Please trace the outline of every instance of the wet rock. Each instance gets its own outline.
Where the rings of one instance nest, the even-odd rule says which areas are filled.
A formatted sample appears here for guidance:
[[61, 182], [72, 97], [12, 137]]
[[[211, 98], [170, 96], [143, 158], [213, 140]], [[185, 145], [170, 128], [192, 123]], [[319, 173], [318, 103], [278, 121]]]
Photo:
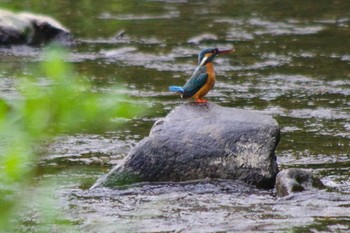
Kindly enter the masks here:
[[186, 42], [194, 44], [199, 44], [206, 41], [214, 41], [218, 40], [218, 37], [216, 35], [207, 33], [203, 33], [205, 34], [201, 34], [197, 36], [191, 38]]
[[201, 104], [189, 103], [178, 107], [170, 113], [167, 117], [156, 122], [151, 130], [150, 135], [141, 141], [130, 152], [121, 165], [114, 168], [104, 177], [99, 180], [93, 187], [103, 186], [108, 187], [114, 187], [137, 182], [181, 181], [214, 178], [237, 180], [263, 188], [272, 188], [275, 183], [275, 178], [278, 170], [274, 151], [279, 141], [279, 127], [277, 123], [272, 117], [260, 114], [256, 112], [231, 108], [222, 107], [212, 103]]
[[282, 197], [287, 196], [294, 193], [312, 190], [316, 190], [325, 188], [325, 187], [321, 181], [317, 178], [310, 172], [305, 170], [293, 168], [292, 169], [288, 169], [280, 171], [277, 176], [276, 181], [276, 192], [277, 196]]
[[54, 41], [64, 44], [72, 44], [72, 36], [69, 30], [64, 27], [57, 21], [47, 16], [39, 15], [25, 12], [19, 13], [13, 13], [9, 11], [0, 9], [0, 45], [24, 44], [33, 45], [42, 45]]

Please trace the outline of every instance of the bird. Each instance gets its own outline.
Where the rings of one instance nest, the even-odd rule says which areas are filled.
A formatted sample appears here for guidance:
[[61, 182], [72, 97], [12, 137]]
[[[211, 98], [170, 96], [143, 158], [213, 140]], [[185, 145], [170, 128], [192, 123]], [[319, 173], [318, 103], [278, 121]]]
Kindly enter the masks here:
[[198, 65], [189, 80], [186, 82], [184, 86], [169, 86], [169, 91], [179, 93], [181, 94], [181, 98], [185, 99], [189, 98], [193, 98], [195, 102], [200, 103], [205, 103], [209, 101], [203, 98], [213, 87], [215, 83], [216, 77], [214, 70], [213, 61], [215, 57], [221, 54], [226, 54], [236, 51], [233, 49], [224, 50], [220, 50], [217, 48], [207, 48], [200, 51], [198, 55]]

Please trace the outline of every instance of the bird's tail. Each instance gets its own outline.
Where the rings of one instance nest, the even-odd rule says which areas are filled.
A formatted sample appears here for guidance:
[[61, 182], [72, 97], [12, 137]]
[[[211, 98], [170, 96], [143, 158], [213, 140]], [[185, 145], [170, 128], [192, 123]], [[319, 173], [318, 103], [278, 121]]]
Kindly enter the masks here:
[[178, 86], [169, 86], [169, 91], [174, 92], [183, 93], [184, 91], [184, 89], [182, 87]]

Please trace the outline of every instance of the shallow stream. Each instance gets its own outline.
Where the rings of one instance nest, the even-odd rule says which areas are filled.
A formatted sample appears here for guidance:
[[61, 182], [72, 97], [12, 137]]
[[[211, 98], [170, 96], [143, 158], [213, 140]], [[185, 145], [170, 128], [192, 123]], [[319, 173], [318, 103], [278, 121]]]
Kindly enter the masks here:
[[[307, 1], [209, 0], [202, 1], [180, 0], [147, 0], [88, 1], [0, 0], [0, 7], [21, 11], [25, 10], [53, 16], [71, 30], [78, 43], [70, 49], [68, 61], [73, 63], [76, 70], [91, 80], [98, 91], [112, 92], [115, 85], [122, 86], [129, 97], [144, 103], [146, 113], [126, 123], [118, 130], [94, 135], [83, 134], [59, 137], [50, 147], [49, 155], [41, 161], [40, 179], [61, 180], [53, 194], [57, 198], [59, 207], [68, 222], [72, 223], [72, 231], [83, 232], [350, 232], [350, 0]], [[107, 189], [88, 191], [89, 187], [102, 175], [121, 161], [135, 144], [147, 135], [154, 122], [184, 102], [166, 90], [169, 85], [181, 85], [187, 80], [195, 67], [197, 53], [200, 49], [213, 46], [221, 48], [236, 48], [235, 54], [217, 58], [215, 62], [217, 81], [215, 89], [206, 96], [210, 101], [223, 106], [245, 109], [254, 109], [273, 116], [281, 126], [281, 140], [276, 152], [280, 169], [296, 167], [312, 170], [331, 190], [318, 193], [305, 193], [282, 198], [275, 197], [273, 190], [260, 190], [230, 181], [219, 180], [197, 181], [178, 184], [146, 184], [113, 191]], [[7, 99], [18, 98], [14, 84], [14, 77], [32, 71], [27, 67], [40, 61], [41, 49], [22, 46], [0, 48], [0, 97]], [[35, 224], [29, 224], [24, 232], [36, 232]], [[34, 210], [29, 223], [35, 223], [36, 219]]]

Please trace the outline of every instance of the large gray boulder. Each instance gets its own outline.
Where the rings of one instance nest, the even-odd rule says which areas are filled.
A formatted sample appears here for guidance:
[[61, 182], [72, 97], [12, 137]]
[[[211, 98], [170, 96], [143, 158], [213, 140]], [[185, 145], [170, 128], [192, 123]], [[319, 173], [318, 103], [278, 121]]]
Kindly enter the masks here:
[[14, 13], [6, 10], [0, 9], [0, 45], [26, 44], [31, 45], [42, 45], [48, 43], [52, 41], [56, 41], [65, 44], [70, 44], [72, 41], [72, 36], [69, 30], [63, 26], [55, 20], [47, 16], [29, 13], [28, 12]]
[[149, 136], [142, 140], [130, 152], [121, 165], [114, 168], [106, 176], [102, 178], [92, 187], [115, 187], [136, 182], [181, 181], [215, 178], [228, 179], [246, 182], [261, 188], [273, 188], [278, 170], [274, 151], [279, 141], [279, 127], [277, 123], [272, 117], [251, 111], [224, 107], [211, 103], [202, 104], [190, 103], [178, 107], [170, 113], [167, 117], [156, 122], [151, 131]]

